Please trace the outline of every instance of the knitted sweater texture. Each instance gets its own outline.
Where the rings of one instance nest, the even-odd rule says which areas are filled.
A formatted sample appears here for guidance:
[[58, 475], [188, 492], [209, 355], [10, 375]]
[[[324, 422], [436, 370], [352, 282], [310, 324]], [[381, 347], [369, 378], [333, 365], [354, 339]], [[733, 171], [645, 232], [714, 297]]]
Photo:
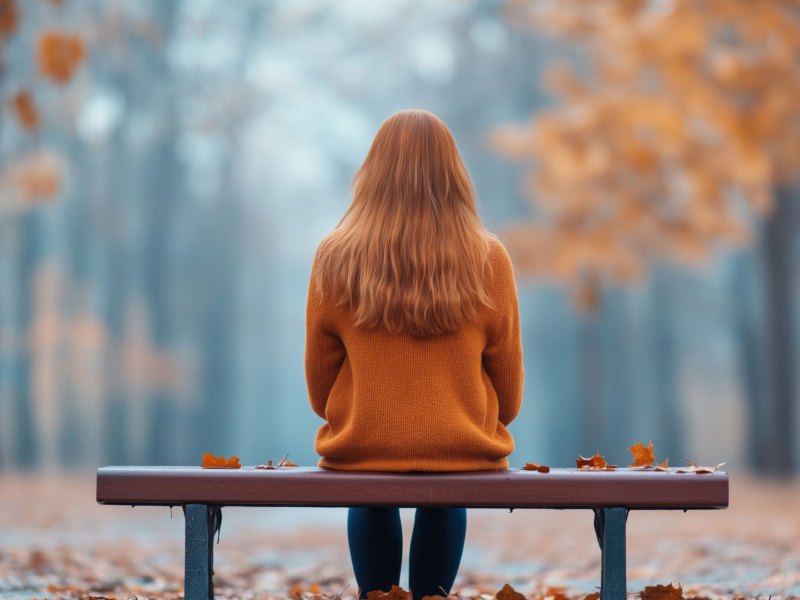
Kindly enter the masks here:
[[481, 307], [478, 318], [464, 325], [455, 333], [421, 338], [382, 329], [354, 328], [351, 309], [324, 304], [316, 290], [313, 265], [306, 310], [305, 369], [309, 399], [314, 412], [326, 421], [318, 430], [314, 448], [321, 457], [317, 466], [340, 470], [410, 471], [464, 471], [506, 469], [515, 444], [507, 426], [520, 411], [523, 394], [523, 359], [517, 294], [511, 260], [505, 247], [494, 239], [489, 259], [493, 267], [485, 282], [496, 309]]

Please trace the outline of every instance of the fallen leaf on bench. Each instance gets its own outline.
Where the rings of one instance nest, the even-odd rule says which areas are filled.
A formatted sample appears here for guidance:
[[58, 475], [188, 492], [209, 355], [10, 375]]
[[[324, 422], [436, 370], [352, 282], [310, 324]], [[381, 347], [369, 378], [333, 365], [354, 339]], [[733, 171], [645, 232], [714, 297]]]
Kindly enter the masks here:
[[367, 600], [411, 600], [411, 593], [396, 585], [393, 585], [389, 591], [378, 590], [368, 591], [367, 596]]
[[272, 465], [272, 459], [269, 459], [267, 465], [261, 464], [256, 466], [255, 469], [276, 469], [282, 467], [298, 467], [299, 465], [288, 460], [288, 454], [286, 454], [277, 465]]
[[526, 600], [524, 595], [516, 591], [513, 587], [506, 583], [494, 596], [499, 600]]
[[536, 463], [525, 463], [523, 470], [535, 470], [539, 472], [546, 473], [550, 471], [550, 467], [545, 465], [540, 465]]
[[201, 466], [203, 468], [220, 468], [237, 469], [241, 468], [238, 456], [234, 455], [227, 459], [223, 456], [218, 457], [209, 453], [204, 453]]
[[634, 462], [629, 465], [631, 467], [651, 466], [655, 460], [652, 439], [646, 449], [640, 441], [628, 448], [632, 453], [634, 457]]
[[723, 465], [726, 464], [727, 461], [722, 462], [713, 467], [705, 466], [701, 466], [697, 463], [689, 460], [687, 460], [689, 467], [686, 469], [680, 469], [676, 470], [676, 473], [688, 473], [705, 474], [709, 474], [713, 473]]
[[669, 471], [668, 458], [656, 465], [651, 464], [655, 461], [652, 440], [647, 448], [640, 442], [628, 447], [634, 456], [634, 462], [629, 465], [629, 468], [637, 470], [646, 470], [651, 469], [659, 471]]
[[640, 594], [640, 598], [643, 600], [683, 600], [684, 596], [680, 585], [678, 585], [676, 589], [671, 583], [668, 585], [645, 586], [644, 590]]
[[580, 470], [613, 470], [617, 468], [617, 465], [611, 465], [607, 464], [604, 458], [597, 451], [592, 457], [586, 458], [579, 455], [578, 459], [576, 459], [576, 467]]

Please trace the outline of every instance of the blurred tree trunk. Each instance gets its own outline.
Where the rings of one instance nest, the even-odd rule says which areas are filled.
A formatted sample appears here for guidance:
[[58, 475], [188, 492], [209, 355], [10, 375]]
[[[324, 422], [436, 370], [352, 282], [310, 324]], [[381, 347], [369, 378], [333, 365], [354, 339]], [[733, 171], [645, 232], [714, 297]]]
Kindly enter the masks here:
[[602, 328], [603, 312], [580, 317], [579, 328], [579, 358], [580, 390], [582, 406], [581, 415], [580, 452], [589, 452], [583, 456], [590, 457], [597, 451], [604, 456], [608, 449], [604, 447], [608, 409], [605, 391], [606, 383]]
[[753, 271], [753, 254], [751, 250], [740, 254], [734, 260], [731, 285], [731, 294], [733, 298], [734, 316], [733, 331], [737, 341], [738, 351], [738, 361], [747, 415], [747, 447], [746, 454], [749, 467], [756, 470], [762, 470], [764, 466], [764, 447], [765, 425], [763, 407], [766, 400], [765, 376], [766, 368], [766, 359], [761, 338], [759, 334], [761, 323], [757, 317], [760, 313], [754, 293], [752, 277]]
[[17, 282], [17, 311], [16, 328], [21, 342], [17, 355], [13, 390], [16, 407], [15, 429], [16, 429], [13, 463], [25, 469], [33, 469], [39, 464], [39, 451], [35, 399], [32, 394], [32, 361], [30, 339], [34, 300], [32, 290], [34, 283], [34, 273], [39, 253], [40, 223], [41, 215], [33, 208], [23, 212], [18, 218], [18, 226], [17, 230], [18, 258], [16, 274]]
[[[652, 272], [652, 335], [654, 367], [652, 371], [654, 379], [656, 405], [655, 412], [658, 420], [657, 427], [658, 440], [653, 440], [657, 457], [668, 457], [673, 465], [685, 465], [682, 429], [680, 399], [677, 387], [679, 372], [676, 362], [676, 353], [675, 349], [673, 295], [671, 291], [670, 273], [660, 264], [654, 264]], [[640, 440], [646, 444], [650, 440]]]
[[762, 462], [758, 467], [763, 471], [776, 474], [788, 474], [794, 470], [794, 414], [793, 405], [795, 397], [794, 364], [794, 326], [793, 311], [794, 273], [794, 237], [797, 219], [796, 190], [790, 186], [780, 186], [775, 189], [775, 209], [763, 225], [761, 240], [763, 264], [765, 303], [765, 331], [768, 385], [763, 406], [753, 406], [754, 410], [762, 410], [765, 429], [757, 439], [761, 446], [756, 455]]

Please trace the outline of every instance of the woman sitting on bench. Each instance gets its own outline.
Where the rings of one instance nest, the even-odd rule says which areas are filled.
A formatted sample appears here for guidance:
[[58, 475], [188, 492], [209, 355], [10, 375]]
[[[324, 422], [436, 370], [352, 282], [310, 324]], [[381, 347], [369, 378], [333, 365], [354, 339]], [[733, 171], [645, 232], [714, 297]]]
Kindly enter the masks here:
[[[319, 428], [315, 443], [320, 467], [343, 470], [394, 471], [466, 471], [506, 469], [515, 444], [507, 427], [521, 409], [524, 376], [517, 294], [510, 257], [498, 238], [484, 228], [478, 215], [474, 190], [448, 127], [431, 112], [406, 109], [393, 115], [381, 125], [364, 162], [354, 177], [352, 202], [335, 229], [321, 240], [311, 269], [306, 316], [305, 369], [311, 407], [326, 423]], [[409, 556], [409, 588], [415, 600], [427, 595], [448, 595], [459, 568], [466, 534], [466, 509], [460, 507], [417, 508]], [[398, 507], [350, 507], [347, 520], [348, 541], [360, 598], [375, 590], [387, 591], [400, 583], [402, 532]]]

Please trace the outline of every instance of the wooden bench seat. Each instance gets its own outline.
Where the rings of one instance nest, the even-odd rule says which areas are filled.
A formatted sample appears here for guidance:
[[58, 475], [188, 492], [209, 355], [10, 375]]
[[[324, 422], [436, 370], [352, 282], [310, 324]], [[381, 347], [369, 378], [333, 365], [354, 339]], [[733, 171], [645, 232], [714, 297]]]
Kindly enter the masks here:
[[728, 507], [728, 474], [722, 470], [711, 474], [677, 473], [675, 468], [665, 471], [620, 468], [613, 471], [583, 471], [572, 468], [554, 468], [548, 473], [515, 469], [489, 471], [396, 473], [390, 472], [338, 471], [314, 467], [297, 467], [263, 470], [247, 467], [233, 470], [192, 467], [110, 467], [97, 469], [97, 502], [103, 504], [144, 505], [182, 505], [186, 518], [186, 564], [185, 595], [186, 599], [213, 598], [213, 538], [221, 523], [221, 508], [227, 506], [351, 507], [356, 506], [509, 508], [590, 509], [594, 510], [594, 526], [602, 554], [601, 583], [601, 600], [625, 599], [625, 531], [628, 512], [634, 509], [722, 509]]

